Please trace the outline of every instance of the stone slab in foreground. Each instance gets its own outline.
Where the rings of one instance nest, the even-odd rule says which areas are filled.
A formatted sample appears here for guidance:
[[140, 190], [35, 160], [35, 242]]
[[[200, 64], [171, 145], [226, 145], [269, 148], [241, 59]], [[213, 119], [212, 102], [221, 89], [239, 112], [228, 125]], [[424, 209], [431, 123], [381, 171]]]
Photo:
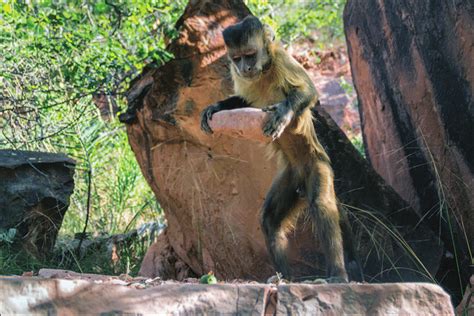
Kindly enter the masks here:
[[144, 289], [129, 288], [123, 285], [99, 284], [83, 280], [79, 280], [20, 278], [0, 278], [0, 314], [33, 314], [90, 315], [107, 313], [160, 314], [201, 314], [217, 312], [225, 314], [234, 314], [242, 312], [256, 314], [263, 314], [265, 293], [270, 290], [270, 286], [260, 285], [242, 285], [220, 284], [211, 286], [198, 284], [170, 284]]
[[389, 314], [398, 315], [453, 315], [453, 309], [448, 295], [439, 286], [423, 283], [320, 285], [294, 284], [275, 286], [260, 284], [220, 284], [212, 285], [190, 284], [164, 284], [143, 289], [134, 288], [124, 285], [109, 284], [83, 280], [52, 279], [29, 277], [0, 277], [0, 314], [65, 314], [69, 315], [114, 313], [153, 314], [257, 314], [298, 314], [325, 315], [358, 314], [383, 315]]
[[440, 287], [434, 284], [424, 283], [388, 283], [384, 284], [348, 284], [316, 285], [298, 284], [282, 285], [278, 287], [278, 298], [277, 313], [283, 315], [392, 315], [453, 315], [454, 311], [448, 294]]

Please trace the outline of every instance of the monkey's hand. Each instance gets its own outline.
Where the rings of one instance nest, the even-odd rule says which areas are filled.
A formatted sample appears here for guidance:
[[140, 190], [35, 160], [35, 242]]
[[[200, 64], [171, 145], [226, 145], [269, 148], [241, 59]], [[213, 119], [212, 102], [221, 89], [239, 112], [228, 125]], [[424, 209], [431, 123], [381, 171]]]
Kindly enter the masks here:
[[273, 141], [280, 137], [285, 129], [291, 122], [294, 116], [294, 111], [290, 108], [284, 103], [279, 103], [267, 107], [262, 109], [265, 112], [269, 112], [269, 117], [263, 127], [263, 133], [267, 136], [271, 136]]
[[208, 121], [212, 120], [212, 117], [214, 113], [219, 112], [220, 109], [218, 104], [214, 104], [216, 105], [211, 105], [204, 109], [201, 113], [201, 128], [204, 132], [208, 134], [212, 134], [213, 132], [209, 125]]

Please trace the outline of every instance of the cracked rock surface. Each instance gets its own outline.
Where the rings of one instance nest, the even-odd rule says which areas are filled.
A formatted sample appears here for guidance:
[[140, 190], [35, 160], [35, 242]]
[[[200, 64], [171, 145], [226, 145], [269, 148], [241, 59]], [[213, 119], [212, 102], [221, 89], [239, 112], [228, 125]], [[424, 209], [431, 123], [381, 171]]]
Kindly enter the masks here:
[[[148, 280], [143, 278], [117, 277], [89, 274], [83, 275], [69, 271], [48, 269], [39, 271], [39, 277], [0, 277], [0, 314], [68, 314], [66, 315], [112, 313], [117, 314], [163, 314], [184, 315], [207, 314], [312, 315], [340, 315], [344, 314], [379, 315], [453, 315], [453, 309], [449, 296], [437, 285], [424, 283], [358, 284], [330, 284], [320, 285], [298, 284], [271, 285], [254, 283], [223, 283], [208, 285], [170, 281]], [[147, 284], [151, 286], [137, 287], [138, 283]]]

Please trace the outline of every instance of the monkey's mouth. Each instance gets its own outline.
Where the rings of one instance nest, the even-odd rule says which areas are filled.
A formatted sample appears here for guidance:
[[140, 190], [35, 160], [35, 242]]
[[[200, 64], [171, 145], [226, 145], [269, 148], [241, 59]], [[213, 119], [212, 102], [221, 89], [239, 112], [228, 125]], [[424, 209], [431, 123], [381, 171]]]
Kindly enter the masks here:
[[241, 77], [248, 80], [253, 80], [257, 78], [261, 75], [262, 72], [259, 70], [254, 70], [254, 71], [246, 73], [241, 73]]

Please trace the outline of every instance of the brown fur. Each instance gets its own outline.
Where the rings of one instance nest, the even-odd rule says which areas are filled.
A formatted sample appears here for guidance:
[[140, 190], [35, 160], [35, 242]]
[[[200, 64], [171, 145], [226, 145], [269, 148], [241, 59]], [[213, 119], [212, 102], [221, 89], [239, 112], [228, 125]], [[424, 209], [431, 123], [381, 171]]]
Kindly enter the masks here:
[[[248, 80], [239, 76], [234, 66], [231, 67], [231, 74], [233, 79], [235, 94], [242, 97], [254, 107], [261, 108], [284, 101], [286, 97], [286, 93], [292, 88], [297, 88], [305, 92], [308, 90], [308, 83], [312, 84], [311, 80], [302, 66], [283, 49], [278, 42], [267, 42], [270, 55], [273, 61], [270, 69], [262, 74], [256, 79]], [[272, 144], [269, 149], [270, 155], [277, 154], [281, 165], [290, 162], [300, 164], [302, 160], [307, 161], [316, 158], [329, 161], [329, 158], [320, 144], [315, 133], [311, 108], [318, 102], [317, 97], [311, 102], [311, 106], [302, 113], [292, 125], [287, 128], [281, 138]], [[307, 154], [316, 157], [303, 157], [301, 156]]]
[[286, 234], [293, 228], [297, 218], [306, 207], [317, 231], [317, 238], [327, 259], [327, 273], [330, 279], [337, 282], [347, 281], [343, 253], [343, 245], [339, 212], [333, 184], [334, 177], [329, 158], [317, 138], [313, 123], [312, 109], [317, 102], [316, 90], [304, 68], [299, 64], [268, 34], [268, 30], [254, 17], [248, 17], [238, 24], [225, 30], [224, 35], [231, 63], [231, 73], [234, 83], [235, 95], [205, 109], [202, 113], [201, 125], [204, 131], [211, 133], [208, 121], [215, 112], [239, 107], [252, 106], [270, 111], [268, 120], [263, 127], [263, 132], [272, 137], [271, 148], [279, 157], [279, 170], [266, 197], [262, 210], [262, 228], [270, 255], [277, 270], [287, 277], [291, 276], [286, 256], [287, 240]]
[[[332, 263], [336, 262], [344, 269], [344, 261], [342, 249], [342, 236], [339, 224], [339, 214], [333, 184], [333, 174], [330, 164], [330, 160], [317, 138], [313, 123], [313, 118], [311, 110], [317, 102], [316, 96], [309, 105], [285, 130], [282, 135], [271, 144], [272, 152], [278, 154], [280, 170], [290, 167], [293, 171], [296, 185], [293, 189], [304, 185], [308, 191], [315, 184], [309, 183], [300, 183], [300, 179], [317, 177], [317, 187], [318, 195], [314, 200], [314, 205], [309, 205], [308, 201], [298, 201], [286, 214], [275, 234], [274, 244], [270, 243], [269, 247], [275, 249], [273, 255], [277, 261], [284, 256], [287, 245], [286, 234], [293, 229], [297, 218], [305, 208], [317, 208], [315, 212], [311, 212], [313, 221], [317, 225], [318, 239], [322, 240], [323, 250], [328, 256], [327, 260]], [[294, 88], [307, 93], [312, 83], [304, 68], [295, 60], [277, 43], [267, 42], [269, 53], [272, 60], [271, 68], [251, 80], [240, 77], [234, 66], [231, 67], [231, 72], [234, 83], [235, 94], [242, 97], [254, 107], [261, 108], [285, 101], [287, 92]], [[345, 271], [331, 271], [337, 275], [345, 275]], [[291, 186], [285, 189], [291, 190]]]

